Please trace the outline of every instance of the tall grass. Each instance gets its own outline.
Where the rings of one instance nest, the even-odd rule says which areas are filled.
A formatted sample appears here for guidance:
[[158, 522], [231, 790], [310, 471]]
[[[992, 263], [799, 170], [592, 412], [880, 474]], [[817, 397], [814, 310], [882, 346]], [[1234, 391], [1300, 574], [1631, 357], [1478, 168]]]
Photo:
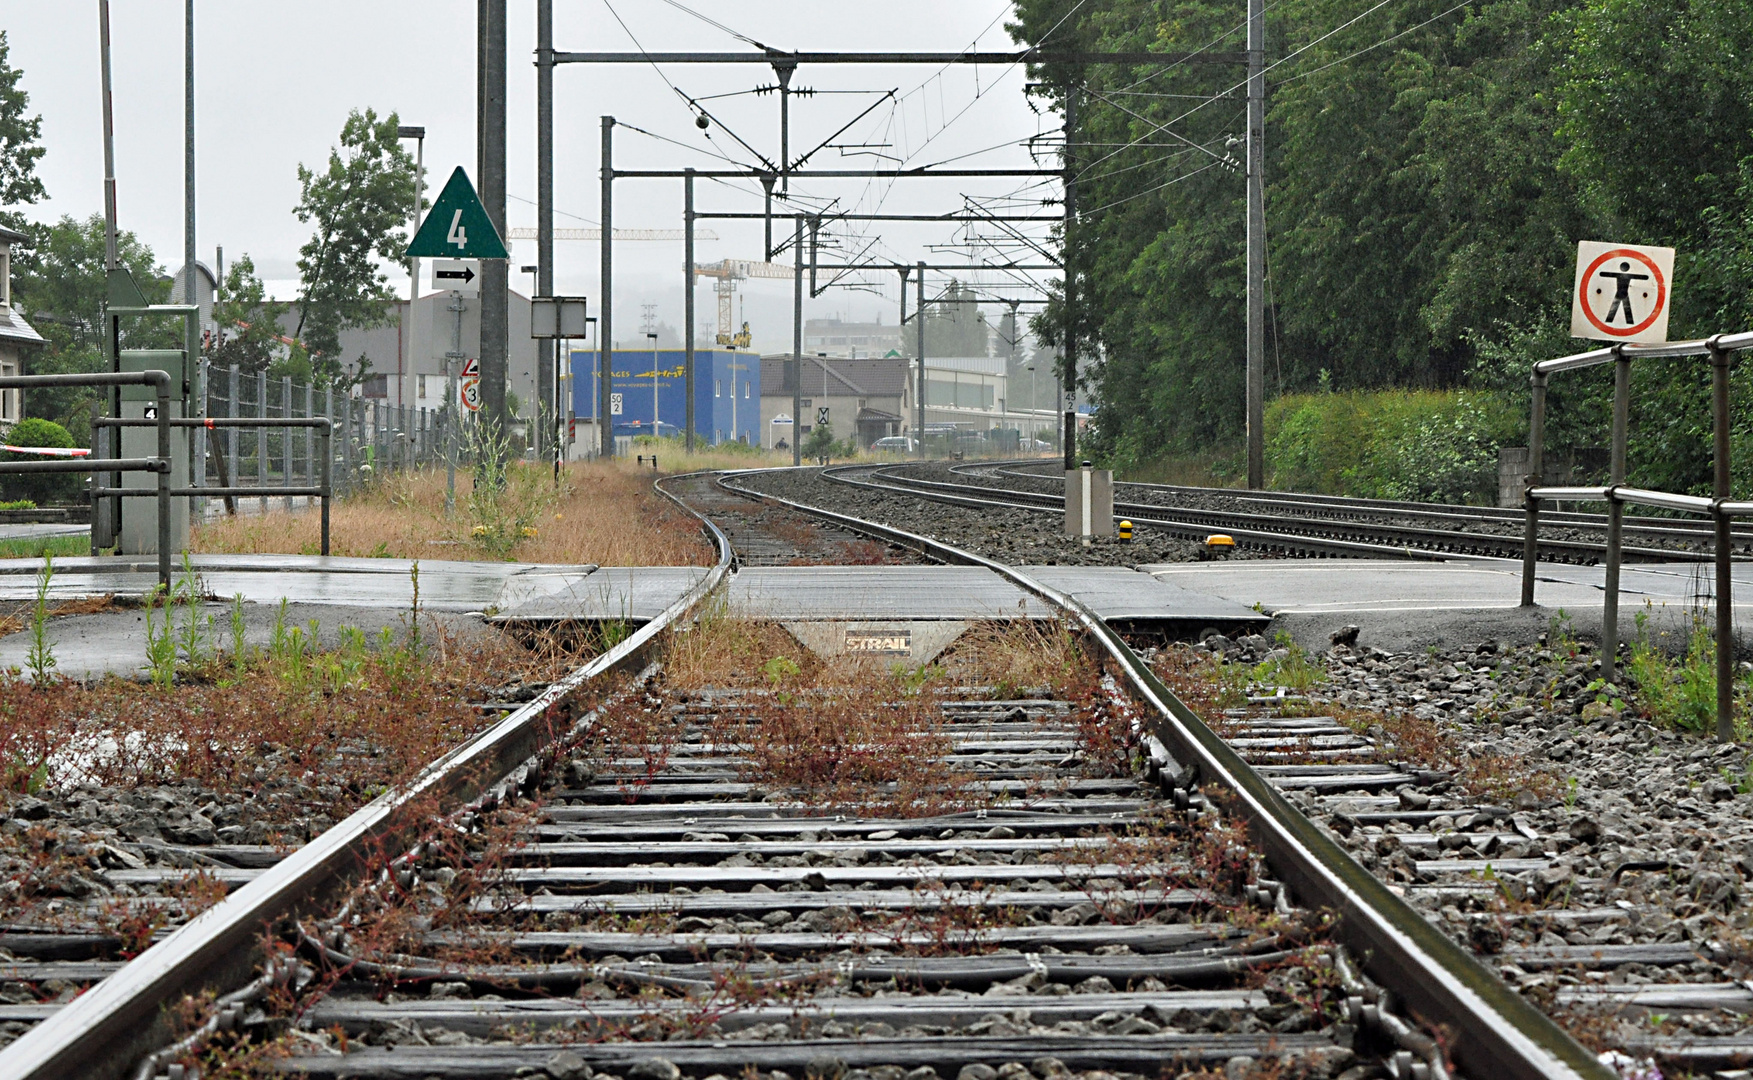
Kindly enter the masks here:
[[[652, 491], [652, 471], [617, 461], [569, 464], [563, 471], [561, 487], [553, 487], [551, 467], [526, 461], [509, 464], [503, 486], [474, 500], [472, 478], [465, 469], [457, 474], [457, 511], [448, 517], [444, 510], [446, 480], [442, 468], [387, 476], [365, 490], [336, 502], [331, 523], [331, 554], [343, 556], [617, 565], [709, 565], [713, 556], [694, 519]], [[320, 552], [320, 520], [316, 512], [275, 509], [266, 514], [223, 518], [198, 526], [192, 538], [193, 549], [204, 553], [313, 554]]]

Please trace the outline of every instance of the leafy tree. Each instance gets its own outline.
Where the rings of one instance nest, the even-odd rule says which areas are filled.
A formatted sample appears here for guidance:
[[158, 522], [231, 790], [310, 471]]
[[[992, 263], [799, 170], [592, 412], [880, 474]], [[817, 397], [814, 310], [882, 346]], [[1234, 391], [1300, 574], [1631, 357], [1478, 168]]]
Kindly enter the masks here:
[[[927, 305], [926, 332], [926, 346], [929, 356], [953, 357], [986, 356], [988, 351], [987, 325], [977, 305], [975, 291], [951, 279], [940, 301]], [[912, 344], [917, 357], [917, 328], [912, 336]]]
[[332, 148], [326, 168], [319, 172], [300, 165], [301, 198], [294, 212], [301, 222], [316, 226], [312, 238], [301, 247], [298, 265], [304, 288], [294, 335], [311, 355], [316, 376], [355, 385], [366, 377], [370, 365], [362, 354], [347, 371], [338, 338], [344, 330], [384, 325], [393, 298], [382, 263], [398, 261], [409, 240], [402, 226], [410, 219], [415, 199], [414, 159], [397, 141], [398, 116], [392, 112], [380, 121], [373, 110], [352, 111], [342, 129], [339, 148]]
[[[66, 215], [51, 225], [37, 226], [39, 244], [30, 262], [15, 267], [14, 302], [48, 343], [25, 354], [27, 374], [89, 373], [103, 369], [102, 310], [106, 296], [105, 223], [101, 214], [80, 221]], [[34, 389], [27, 394], [25, 412], [61, 423], [85, 446], [89, 437], [89, 403], [97, 398], [93, 391], [76, 388]], [[150, 249], [129, 232], [118, 233], [118, 258], [151, 303], [167, 303], [172, 284]], [[182, 326], [180, 318], [123, 319], [123, 348], [181, 348]]]
[[243, 375], [266, 371], [275, 376], [305, 374], [308, 378], [309, 362], [297, 341], [282, 334], [282, 320], [292, 305], [267, 299], [264, 284], [257, 274], [251, 258], [246, 252], [228, 268], [223, 286], [215, 304], [214, 316], [219, 332], [205, 344], [204, 355], [216, 368], [236, 365]]
[[0, 212], [0, 225], [32, 235], [31, 223], [13, 207], [36, 203], [47, 195], [40, 177], [35, 176], [35, 166], [46, 150], [39, 145], [41, 117], [26, 115], [30, 96], [19, 86], [23, 71], [8, 64], [9, 48], [6, 32], [0, 29], [0, 207], [9, 208]]

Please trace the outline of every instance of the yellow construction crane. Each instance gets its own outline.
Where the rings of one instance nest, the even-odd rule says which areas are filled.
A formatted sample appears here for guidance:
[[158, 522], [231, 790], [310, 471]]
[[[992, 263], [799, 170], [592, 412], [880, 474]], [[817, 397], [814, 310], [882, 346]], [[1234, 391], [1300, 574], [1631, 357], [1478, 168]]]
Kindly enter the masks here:
[[751, 342], [750, 328], [746, 321], [742, 322], [740, 330], [732, 331], [732, 302], [736, 292], [736, 282], [744, 278], [792, 279], [795, 272], [793, 267], [761, 261], [726, 259], [713, 264], [695, 264], [694, 271], [695, 275], [714, 279], [714, 290], [718, 303], [718, 331], [715, 339], [717, 344], [724, 347], [747, 348]]

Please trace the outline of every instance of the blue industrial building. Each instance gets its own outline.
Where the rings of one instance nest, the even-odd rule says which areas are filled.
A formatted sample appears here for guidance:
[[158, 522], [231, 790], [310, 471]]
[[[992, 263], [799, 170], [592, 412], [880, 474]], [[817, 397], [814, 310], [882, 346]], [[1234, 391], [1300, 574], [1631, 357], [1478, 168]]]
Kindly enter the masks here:
[[[611, 420], [613, 435], [682, 435], [685, 426], [686, 377], [685, 350], [617, 350], [612, 351]], [[761, 394], [760, 359], [755, 354], [724, 350], [695, 350], [696, 437], [708, 443], [734, 441], [759, 444]], [[595, 417], [599, 353], [594, 350], [573, 350], [571, 356], [574, 415], [581, 420]]]

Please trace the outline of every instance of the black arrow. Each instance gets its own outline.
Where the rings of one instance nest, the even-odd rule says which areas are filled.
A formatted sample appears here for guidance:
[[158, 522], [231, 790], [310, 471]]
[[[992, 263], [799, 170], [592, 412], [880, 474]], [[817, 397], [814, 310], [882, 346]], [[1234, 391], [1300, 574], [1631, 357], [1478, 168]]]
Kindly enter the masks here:
[[475, 275], [471, 267], [465, 267], [460, 270], [435, 270], [435, 278], [442, 280], [459, 279], [465, 283], [472, 282]]

